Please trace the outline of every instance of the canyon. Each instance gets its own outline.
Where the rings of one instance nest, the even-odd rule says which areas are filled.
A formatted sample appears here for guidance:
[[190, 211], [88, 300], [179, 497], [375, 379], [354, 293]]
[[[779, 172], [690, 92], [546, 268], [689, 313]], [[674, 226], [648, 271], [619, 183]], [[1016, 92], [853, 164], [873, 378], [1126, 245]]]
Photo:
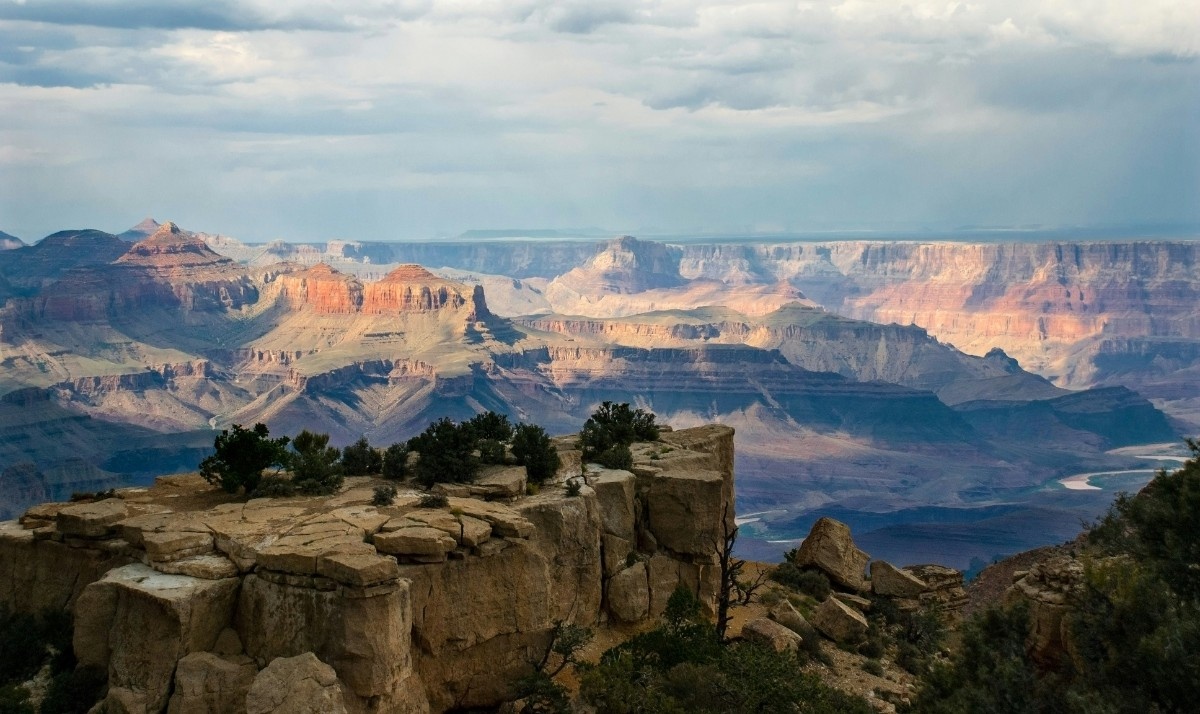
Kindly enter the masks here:
[[194, 467], [219, 427], [263, 421], [277, 434], [317, 429], [343, 445], [365, 435], [377, 446], [410, 437], [439, 416], [464, 419], [486, 408], [541, 424], [554, 433], [574, 432], [600, 400], [631, 401], [684, 428], [716, 420], [738, 427], [739, 514], [747, 514], [744, 549], [771, 559], [810, 526], [819, 509], [838, 513], [881, 556], [904, 562], [903, 544], [929, 546], [911, 557], [960, 566], [1029, 545], [1022, 538], [1054, 539], [1103, 508], [1102, 495], [1054, 488], [1057, 479], [1075, 473], [1151, 468], [1159, 463], [1122, 447], [1175, 441], [1196, 428], [1197, 258], [1191, 243], [1036, 244], [802, 243], [665, 244], [625, 237], [605, 241], [382, 243], [339, 241], [317, 246], [251, 245], [148, 220], [119, 237], [95, 231], [68, 231], [0, 252], [0, 287], [8, 285], [0, 318], [0, 487], [10, 516], [38, 498], [64, 498], [71, 484], [116, 485]]

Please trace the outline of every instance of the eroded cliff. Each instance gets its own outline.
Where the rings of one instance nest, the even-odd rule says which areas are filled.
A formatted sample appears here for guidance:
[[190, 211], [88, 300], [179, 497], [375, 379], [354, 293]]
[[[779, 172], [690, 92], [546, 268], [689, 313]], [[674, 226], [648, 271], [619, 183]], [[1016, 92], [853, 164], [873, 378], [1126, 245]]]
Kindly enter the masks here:
[[[733, 516], [733, 430], [716, 425], [663, 433], [660, 442], [635, 445], [633, 472], [586, 468], [580, 495], [567, 496], [561, 481], [580, 472], [572, 438], [557, 441], [566, 466], [538, 495], [494, 501], [452, 496], [448, 508], [421, 508], [415, 491], [403, 491], [392, 506], [371, 507], [372, 481], [354, 478], [333, 497], [237, 500], [191, 476], [163, 477], [150, 489], [127, 489], [104, 501], [35, 506], [17, 522], [0, 523], [0, 603], [24, 612], [66, 606], [75, 616], [74, 648], [80, 664], [108, 671], [107, 712], [292, 712], [294, 687], [304, 686], [330, 712], [418, 712], [493, 705], [509, 694], [509, 684], [542, 655], [557, 621], [592, 626], [612, 621], [630, 623], [660, 615], [676, 585], [685, 585], [712, 606], [718, 580], [715, 544]], [[520, 479], [511, 493], [524, 493]]]

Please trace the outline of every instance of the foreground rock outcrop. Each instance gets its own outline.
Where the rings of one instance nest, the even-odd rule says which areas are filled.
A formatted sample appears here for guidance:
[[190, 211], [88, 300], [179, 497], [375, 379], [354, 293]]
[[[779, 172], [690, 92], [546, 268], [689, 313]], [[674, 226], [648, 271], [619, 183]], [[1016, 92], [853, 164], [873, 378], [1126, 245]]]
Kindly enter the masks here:
[[566, 468], [540, 494], [493, 501], [451, 496], [447, 508], [421, 508], [415, 491], [402, 492], [391, 507], [370, 506], [374, 481], [357, 477], [334, 496], [241, 501], [209, 486], [196, 476], [163, 477], [150, 489], [127, 489], [92, 503], [48, 504], [31, 509], [20, 521], [0, 523], [0, 603], [21, 611], [66, 606], [75, 615], [74, 650], [81, 664], [106, 669], [110, 681], [104, 712], [420, 712], [495, 705], [509, 695], [509, 685], [542, 656], [558, 621], [587, 626], [608, 621], [635, 622], [661, 614], [672, 591], [682, 583], [711, 607], [718, 587], [714, 538], [733, 515], [733, 430], [720, 425], [662, 434], [661, 442], [635, 445], [633, 472], [586, 467], [579, 495], [568, 496], [561, 479], [580, 473], [572, 438], [558, 441]]

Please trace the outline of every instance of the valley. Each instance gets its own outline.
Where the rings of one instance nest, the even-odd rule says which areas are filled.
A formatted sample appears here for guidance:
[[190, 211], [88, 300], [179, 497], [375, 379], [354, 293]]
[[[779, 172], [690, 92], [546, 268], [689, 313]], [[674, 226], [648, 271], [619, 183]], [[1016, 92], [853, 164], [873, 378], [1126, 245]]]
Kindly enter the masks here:
[[737, 429], [738, 512], [769, 512], [747, 526], [741, 546], [751, 556], [773, 559], [812, 524], [817, 509], [851, 523], [873, 550], [899, 562], [941, 562], [959, 567], [1073, 534], [1111, 500], [1110, 492], [1071, 491], [1057, 482], [1074, 474], [1153, 469], [1158, 462], [1130, 446], [1179, 441], [1196, 428], [1194, 370], [1200, 369], [1200, 268], [1195, 244], [997, 245], [879, 243], [674, 245], [639, 240], [396, 244], [336, 241], [324, 245], [252, 244], [150, 221], [118, 236], [95, 231], [69, 231], [0, 252], [6, 303], [0, 314], [0, 500], [11, 513], [74, 484], [87, 491], [194, 467], [219, 427], [263, 421], [276, 433], [326, 431], [339, 446], [365, 435], [378, 446], [407, 438], [441, 415], [461, 419], [489, 408], [561, 433], [576, 430], [599, 401], [630, 401], [680, 428], [718, 420]]

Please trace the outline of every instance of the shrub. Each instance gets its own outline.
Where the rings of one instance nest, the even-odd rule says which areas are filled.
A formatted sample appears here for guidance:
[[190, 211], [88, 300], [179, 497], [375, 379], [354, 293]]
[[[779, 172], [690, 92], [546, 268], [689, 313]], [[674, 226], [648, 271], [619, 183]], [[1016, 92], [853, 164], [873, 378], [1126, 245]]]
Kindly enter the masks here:
[[396, 487], [389, 485], [374, 487], [371, 505], [379, 507], [392, 505], [397, 494]]
[[[602, 455], [619, 446], [627, 447], [636, 441], [653, 441], [658, 439], [659, 431], [653, 414], [640, 409], [632, 410], [627, 403], [617, 404], [606, 400], [601, 405], [584, 424], [580, 434], [580, 444], [585, 462], [594, 462], [604, 464], [599, 459]], [[609, 468], [628, 468], [619, 466], [612, 466]]]
[[881, 663], [878, 659], [872, 658], [864, 661], [862, 667], [863, 671], [878, 677], [884, 677], [884, 670]]
[[580, 495], [582, 486], [581, 479], [573, 478], [566, 481], [566, 495], [569, 497], [576, 497]]
[[808, 569], [802, 569], [791, 562], [784, 562], [775, 568], [770, 577], [777, 582], [785, 586], [810, 596], [818, 601], [823, 601], [828, 597], [831, 591], [831, 586], [827, 576], [819, 571]]
[[61, 672], [53, 677], [40, 709], [40, 714], [84, 714], [90, 710], [100, 698], [107, 684], [108, 679], [106, 670], [100, 667], [90, 666]]
[[447, 418], [442, 418], [432, 424], [423, 432], [408, 442], [409, 449], [419, 452], [420, 457], [413, 469], [416, 481], [426, 487], [445, 482], [468, 482], [474, 480], [480, 465], [473, 454], [477, 445], [472, 429], [464, 424], [458, 424]]
[[423, 508], [443, 508], [449, 505], [448, 499], [445, 495], [439, 494], [428, 493], [422, 495], [418, 501], [418, 507]]
[[341, 486], [344, 480], [340, 459], [340, 452], [337, 448], [328, 446], [329, 434], [316, 434], [305, 430], [296, 436], [292, 444], [296, 452], [292, 459], [293, 473], [292, 480], [298, 492], [310, 495], [326, 495], [336, 492]]
[[471, 430], [476, 440], [489, 440], [503, 443], [509, 441], [513, 435], [513, 427], [506, 416], [490, 411], [477, 414], [465, 423], [466, 427]]
[[512, 440], [512, 452], [518, 463], [525, 465], [528, 481], [535, 484], [543, 484], [556, 473], [561, 464], [561, 460], [552, 442], [546, 432], [539, 426], [531, 424], [520, 424], [515, 428]]
[[506, 452], [504, 443], [500, 441], [492, 439], [484, 439], [479, 442], [480, 457], [480, 461], [485, 464], [492, 464], [501, 465], [506, 462]]
[[297, 495], [297, 490], [295, 485], [290, 478], [286, 478], [278, 476], [267, 476], [262, 479], [254, 490], [249, 495], [254, 498], [261, 498], [266, 497], [273, 498], [289, 497]]
[[594, 456], [591, 460], [607, 468], [611, 469], [630, 470], [633, 465], [633, 459], [632, 454], [628, 446], [622, 444], [618, 444]]
[[253, 492], [262, 478], [263, 471], [272, 467], [284, 470], [290, 463], [290, 456], [287, 450], [289, 440], [286, 436], [270, 440], [268, 427], [261, 423], [248, 430], [235, 423], [230, 430], [223, 430], [214, 440], [215, 453], [202, 460], [199, 466], [200, 473], [208, 483], [218, 485], [227, 492], [235, 493], [242, 488], [247, 493]]
[[369, 475], [382, 473], [383, 457], [378, 451], [370, 446], [367, 438], [363, 436], [353, 444], [344, 448], [342, 452], [341, 463], [344, 473], [348, 475]]
[[407, 474], [408, 447], [403, 443], [394, 443], [385, 449], [382, 459], [381, 474], [385, 479], [394, 480], [402, 480]]

